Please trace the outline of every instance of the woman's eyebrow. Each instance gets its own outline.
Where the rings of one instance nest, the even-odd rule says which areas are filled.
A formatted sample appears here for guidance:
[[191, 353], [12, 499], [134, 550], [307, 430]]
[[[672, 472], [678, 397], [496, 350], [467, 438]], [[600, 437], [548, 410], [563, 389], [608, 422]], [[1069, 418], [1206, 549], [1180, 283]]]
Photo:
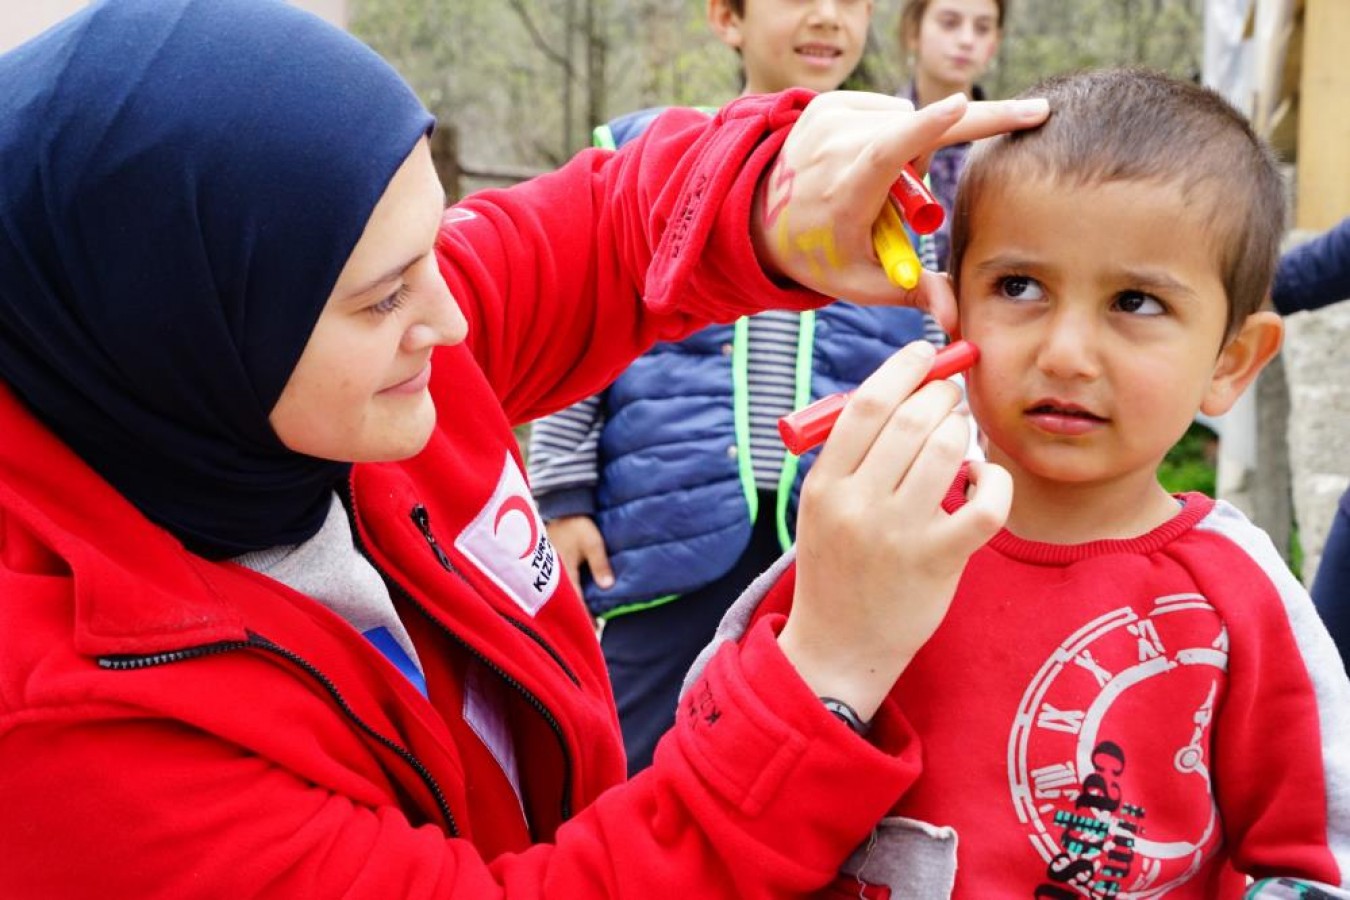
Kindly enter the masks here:
[[360, 285], [344, 292], [348, 296], [354, 297], [364, 295], [380, 285], [394, 280], [421, 258], [422, 254], [417, 254], [408, 260], [393, 267], [381, 274], [367, 280]]

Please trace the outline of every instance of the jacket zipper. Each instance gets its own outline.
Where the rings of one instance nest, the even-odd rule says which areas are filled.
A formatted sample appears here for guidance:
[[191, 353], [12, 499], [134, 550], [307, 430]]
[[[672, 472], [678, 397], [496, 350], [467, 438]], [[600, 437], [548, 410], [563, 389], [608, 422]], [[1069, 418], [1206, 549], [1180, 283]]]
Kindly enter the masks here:
[[[562, 753], [563, 767], [562, 796], [560, 806], [561, 822], [572, 818], [573, 763], [560, 722], [539, 698], [490, 659], [481, 653], [437, 618], [420, 602], [376, 564], [362, 538], [355, 519], [354, 495], [349, 481], [344, 488], [347, 514], [352, 521], [352, 532], [356, 547], [384, 578], [389, 587], [454, 643], [503, 681], [537, 712], [554, 733]], [[478, 594], [470, 581], [451, 561], [441, 547], [430, 527], [429, 514], [424, 505], [418, 503], [410, 510], [410, 517], [443, 568], [455, 575], [472, 591]], [[536, 640], [559, 664], [574, 683], [579, 685], [579, 681], [550, 647], [539, 636], [528, 629], [522, 629]], [[503, 617], [520, 627], [508, 615]]]
[[[411, 509], [410, 516], [443, 568], [454, 574], [468, 585], [469, 581], [447, 556], [441, 547], [430, 527], [429, 514], [422, 504], [417, 504]], [[580, 688], [580, 681], [559, 653], [534, 629], [526, 623], [505, 613], [498, 613], [501, 617], [532, 640], [551, 657], [573, 684]]]
[[[429, 514], [425, 507], [419, 503], [414, 506], [410, 512], [410, 517], [443, 568], [456, 576], [467, 585], [471, 586], [467, 578], [452, 562], [442, 548], [430, 527]], [[580, 680], [558, 652], [530, 625], [508, 614], [498, 612], [501, 617], [532, 640], [549, 655], [563, 672], [577, 687], [581, 686]]]
[[430, 771], [411, 751], [377, 731], [356, 713], [331, 679], [302, 657], [253, 632], [248, 632], [249, 641], [225, 641], [174, 651], [144, 655], [123, 655], [99, 657], [96, 661], [101, 668], [120, 671], [136, 670], [186, 661], [244, 649], [254, 649], [270, 653], [289, 662], [320, 683], [342, 712], [363, 732], [406, 762], [421, 779], [431, 793], [452, 837], [460, 837], [458, 828], [443, 791]]

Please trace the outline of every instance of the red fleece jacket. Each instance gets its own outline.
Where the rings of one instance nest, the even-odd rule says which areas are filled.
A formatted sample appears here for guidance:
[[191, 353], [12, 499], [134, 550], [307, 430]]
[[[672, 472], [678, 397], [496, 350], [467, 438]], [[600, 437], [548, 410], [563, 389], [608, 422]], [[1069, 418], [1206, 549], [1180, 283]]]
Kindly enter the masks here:
[[[747, 238], [752, 192], [808, 95], [800, 93], [733, 103], [715, 121], [674, 111], [619, 155], [588, 151], [560, 171], [510, 191], [479, 194], [446, 214], [438, 248], [443, 274], [471, 324], [467, 344], [439, 350], [433, 367], [439, 426], [426, 450], [405, 463], [356, 465], [346, 496], [360, 546], [385, 576], [427, 672], [426, 699], [362, 637], [325, 607], [256, 572], [195, 557], [129, 505], [0, 386], [0, 798], [0, 892], [9, 897], [550, 897], [782, 897], [818, 890], [918, 774], [918, 747], [904, 721], [884, 713], [869, 746], [824, 711], [776, 648], [771, 620], [719, 655], [690, 694], [652, 769], [626, 786], [612, 697], [589, 619], [549, 547], [526, 488], [512, 426], [590, 393], [653, 341], [766, 306], [811, 307], [822, 298], [777, 287], [762, 275]], [[521, 800], [481, 739], [483, 695], [517, 751]]]

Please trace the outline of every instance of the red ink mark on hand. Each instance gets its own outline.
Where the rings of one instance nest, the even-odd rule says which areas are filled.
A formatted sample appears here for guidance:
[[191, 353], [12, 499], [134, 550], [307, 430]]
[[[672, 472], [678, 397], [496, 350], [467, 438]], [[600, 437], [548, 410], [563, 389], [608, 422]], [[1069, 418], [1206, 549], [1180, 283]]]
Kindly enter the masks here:
[[780, 158], [770, 175], [769, 184], [769, 192], [771, 196], [777, 195], [766, 209], [764, 220], [766, 229], [772, 229], [775, 222], [792, 198], [795, 170], [788, 166], [785, 160]]

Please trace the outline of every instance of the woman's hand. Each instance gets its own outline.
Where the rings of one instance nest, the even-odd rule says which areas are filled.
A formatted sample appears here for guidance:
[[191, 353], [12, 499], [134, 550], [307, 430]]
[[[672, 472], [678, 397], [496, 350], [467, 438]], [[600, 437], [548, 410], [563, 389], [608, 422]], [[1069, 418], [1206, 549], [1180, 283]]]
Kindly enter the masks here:
[[919, 648], [929, 639], [945, 616], [968, 558], [1004, 525], [1011, 501], [1011, 480], [1006, 471], [992, 464], [972, 464], [972, 488], [965, 505], [951, 515], [941, 508], [968, 446], [969, 426], [957, 385], [939, 380], [915, 390], [932, 363], [934, 350], [925, 342], [915, 342], [895, 354], [855, 391], [803, 484], [797, 528], [797, 570], [793, 607], [778, 640], [785, 654], [816, 694], [841, 699], [869, 719]]
[[927, 308], [950, 333], [955, 324], [955, 302], [946, 279], [939, 274], [926, 272], [913, 292], [890, 285], [872, 250], [871, 227], [882, 208], [889, 188], [907, 162], [926, 157], [938, 147], [1041, 124], [1049, 114], [1046, 100], [970, 102], [961, 93], [917, 111], [908, 100], [874, 94], [837, 91], [819, 95], [804, 109], [771, 169], [758, 186], [751, 234], [761, 263], [770, 274], [787, 277], [822, 294], [865, 304], [900, 304]]

